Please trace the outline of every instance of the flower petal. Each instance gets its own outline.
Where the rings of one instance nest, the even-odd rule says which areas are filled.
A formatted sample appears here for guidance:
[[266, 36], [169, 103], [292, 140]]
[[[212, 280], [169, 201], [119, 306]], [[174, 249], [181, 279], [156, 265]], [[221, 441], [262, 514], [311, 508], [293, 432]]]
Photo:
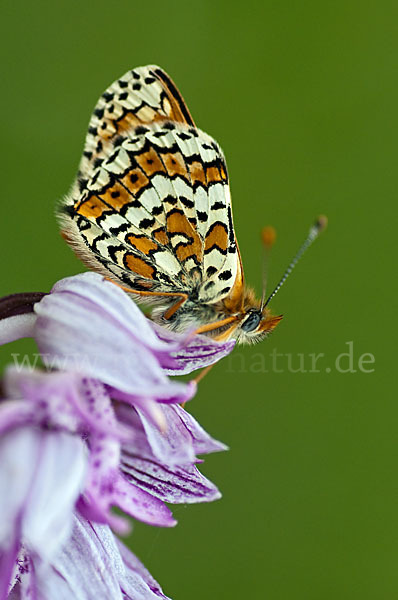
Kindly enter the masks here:
[[129, 333], [140, 345], [149, 349], [153, 352], [169, 354], [171, 349], [178, 349], [181, 344], [181, 336], [177, 337], [172, 345], [169, 341], [162, 341], [154, 332], [151, 321], [147, 319], [132, 299], [119, 287], [96, 273], [88, 272], [82, 274], [66, 278], [56, 283], [52, 290], [52, 294], [73, 294], [76, 299], [87, 300], [99, 312], [105, 312], [108, 319], [112, 319], [116, 326], [127, 329]]
[[9, 401], [2, 401], [0, 405], [0, 435], [4, 435], [8, 431], [17, 427], [25, 425], [28, 423], [35, 423], [35, 406], [21, 401], [7, 400]]
[[48, 432], [41, 435], [40, 462], [35, 473], [34, 485], [31, 490], [28, 504], [26, 508], [23, 524], [23, 537], [25, 546], [33, 550], [42, 557], [48, 559], [54, 552], [68, 537], [70, 528], [73, 507], [83, 487], [86, 468], [86, 450], [85, 445], [81, 439], [63, 432]]
[[[159, 341], [150, 327], [146, 318], [124, 292], [95, 273], [86, 274], [63, 280], [54, 286], [54, 291], [34, 306], [38, 316], [35, 331], [35, 337], [41, 352], [52, 364], [64, 369], [77, 370], [126, 393], [147, 396], [155, 396], [158, 389], [165, 393], [164, 388], [170, 384], [170, 396], [178, 395], [178, 391], [186, 390], [186, 383], [169, 382], [159, 363], [158, 354], [169, 352], [167, 343]], [[120, 309], [119, 316], [116, 309]]]
[[162, 405], [166, 427], [164, 431], [160, 431], [150, 423], [138, 408], [133, 412], [124, 405], [116, 406], [116, 412], [119, 422], [132, 431], [131, 439], [122, 439], [121, 468], [130, 483], [138, 486], [166, 502], [180, 503], [204, 502], [214, 500], [220, 497], [218, 489], [195, 468], [196, 452], [210, 452], [227, 449], [224, 445], [211, 438], [199, 425], [194, 418], [180, 407]]
[[169, 508], [160, 500], [142, 489], [132, 485], [121, 475], [114, 485], [115, 490], [114, 495], [114, 502], [125, 512], [138, 520], [152, 525], [164, 527], [170, 527], [176, 525], [176, 523]]
[[[145, 453], [145, 444], [149, 445], [151, 454], [167, 466], [193, 464], [196, 460], [196, 454], [204, 454], [227, 449], [225, 445], [211, 438], [192, 416], [181, 407], [177, 405], [162, 405], [166, 427], [164, 431], [158, 431], [137, 406], [136, 409], [141, 421], [141, 425], [145, 433], [145, 437], [139, 451], [144, 457], [148, 457], [148, 453]], [[126, 419], [135, 419], [134, 415], [124, 415]]]
[[22, 314], [5, 318], [0, 321], [0, 345], [6, 344], [22, 338], [33, 337], [36, 319], [36, 315], [32, 312], [27, 314]]
[[93, 525], [83, 519], [79, 519], [75, 517], [71, 536], [68, 541], [52, 559], [49, 565], [41, 564], [35, 565], [36, 571], [37, 598], [44, 600], [72, 600], [98, 600], [102, 598], [111, 600], [124, 600], [120, 584], [124, 579], [124, 566], [110, 530], [107, 526]]
[[10, 580], [11, 570], [22, 539], [26, 548], [46, 560], [66, 541], [70, 530], [72, 513], [73, 508], [81, 489], [85, 468], [85, 454], [83, 442], [79, 439], [62, 432], [45, 432], [26, 426], [8, 432], [0, 441], [0, 513], [2, 517], [0, 521], [0, 599], [5, 597], [5, 588]]
[[[79, 399], [78, 387], [81, 377], [73, 373], [59, 372], [49, 373], [42, 371], [10, 366], [6, 369], [3, 381], [3, 385], [6, 397], [19, 400], [20, 410], [28, 412], [30, 408], [34, 413], [34, 418], [26, 422], [46, 427], [50, 425], [57, 428], [61, 428], [71, 432], [75, 432], [81, 419], [82, 410]], [[0, 404], [0, 423], [5, 406]]]
[[[219, 342], [205, 335], [192, 335], [187, 338], [187, 342], [180, 349], [173, 352], [173, 357], [177, 363], [173, 366], [164, 366], [165, 372], [169, 375], [180, 375], [187, 374], [215, 363], [229, 354], [233, 349], [235, 345], [235, 340], [230, 340], [226, 342]], [[175, 342], [181, 335], [171, 331], [153, 322], [152, 327], [160, 339], [171, 342]]]
[[[196, 461], [196, 456], [191, 442], [191, 438], [185, 427], [181, 426], [181, 422], [172, 410], [168, 410], [173, 406], [166, 405], [162, 406], [166, 424], [165, 430], [160, 431], [147, 419], [145, 414], [137, 407], [136, 409], [141, 421], [141, 426], [145, 435], [143, 441], [147, 443], [150, 449], [151, 454], [161, 460], [162, 463], [171, 466], [192, 464]], [[144, 453], [144, 449], [141, 445], [140, 453]]]
[[43, 432], [34, 428], [22, 427], [8, 433], [0, 440], [0, 512], [2, 516], [0, 523], [0, 546], [5, 546], [12, 537], [17, 521], [21, 520], [21, 533], [26, 546], [41, 556], [49, 557], [67, 537], [73, 506], [82, 488], [86, 465], [84, 444], [80, 439], [62, 432]]
[[194, 417], [180, 406], [176, 405], [170, 407], [169, 414], [173, 411], [190, 434], [194, 450], [196, 454], [208, 454], [210, 453], [228, 450], [228, 446], [219, 441], [218, 441], [213, 438], [205, 431]]
[[[32, 565], [36, 572], [33, 592], [36, 596], [15, 595], [15, 600], [31, 600], [36, 597], [45, 600], [92, 600], [106, 599], [111, 600], [167, 600], [159, 585], [151, 576], [136, 557], [115, 538], [108, 526], [93, 524], [81, 518], [74, 517], [72, 533], [68, 541], [51, 561], [49, 565], [41, 563]], [[19, 579], [29, 578], [30, 573], [25, 571], [20, 573]], [[17, 594], [20, 584], [16, 584], [14, 590]]]
[[165, 600], [169, 600], [163, 593], [159, 585], [139, 560], [119, 539], [115, 538], [115, 541], [126, 568], [126, 578], [128, 582], [128, 586], [124, 585], [123, 589], [127, 596], [127, 600], [137, 600], [137, 582], [142, 586], [141, 580], [146, 585], [153, 595], [149, 596], [145, 595], [148, 593], [145, 588], [141, 591], [143, 592], [141, 596], [142, 600], [160, 598]]
[[200, 473], [196, 466], [176, 467], [167, 467], [159, 461], [145, 459], [129, 453], [126, 447], [122, 453], [122, 469], [128, 481], [165, 502], [176, 504], [205, 502], [209, 502], [220, 498], [221, 494], [215, 485]]

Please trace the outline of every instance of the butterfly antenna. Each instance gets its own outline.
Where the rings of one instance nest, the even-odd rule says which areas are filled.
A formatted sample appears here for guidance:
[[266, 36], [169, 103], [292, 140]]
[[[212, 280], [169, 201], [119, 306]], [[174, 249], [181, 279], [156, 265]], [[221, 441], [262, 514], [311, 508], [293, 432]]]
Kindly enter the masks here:
[[265, 226], [261, 233], [261, 237], [263, 245], [263, 266], [262, 289], [262, 294], [260, 311], [262, 311], [265, 303], [267, 283], [268, 273], [270, 254], [271, 249], [275, 242], [276, 238], [276, 232], [274, 228], [270, 226]]
[[320, 215], [314, 224], [311, 228], [306, 239], [299, 249], [297, 253], [291, 262], [277, 285], [273, 291], [269, 296], [265, 302], [264, 307], [266, 307], [274, 296], [275, 296], [282, 286], [300, 259], [304, 253], [308, 248], [314, 241], [322, 231], [326, 228], [327, 224], [327, 216]]

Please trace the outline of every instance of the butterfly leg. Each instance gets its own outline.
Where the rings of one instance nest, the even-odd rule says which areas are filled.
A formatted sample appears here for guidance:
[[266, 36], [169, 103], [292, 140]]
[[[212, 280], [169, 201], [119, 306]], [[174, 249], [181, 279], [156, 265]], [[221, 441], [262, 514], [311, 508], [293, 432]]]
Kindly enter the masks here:
[[164, 314], [164, 319], [169, 320], [175, 313], [185, 302], [188, 298], [188, 294], [184, 293], [161, 292], [141, 291], [126, 287], [119, 284], [115, 282], [109, 278], [104, 278], [115, 285], [116, 285], [124, 291], [130, 294], [136, 294], [142, 296], [167, 297], [178, 297], [179, 299], [176, 303], [171, 306]]
[[[199, 327], [195, 332], [197, 334], [205, 333], [213, 331], [221, 327], [231, 324], [235, 322], [239, 319], [239, 316], [230, 316], [232, 317], [227, 317], [221, 320]], [[218, 336], [214, 339], [219, 339], [225, 332], [224, 332]], [[229, 334], [232, 327], [227, 330]]]
[[180, 299], [167, 310], [163, 315], [166, 320], [169, 320], [175, 313], [185, 302], [187, 300], [188, 296], [187, 294], [178, 294], [179, 297], [180, 295]]

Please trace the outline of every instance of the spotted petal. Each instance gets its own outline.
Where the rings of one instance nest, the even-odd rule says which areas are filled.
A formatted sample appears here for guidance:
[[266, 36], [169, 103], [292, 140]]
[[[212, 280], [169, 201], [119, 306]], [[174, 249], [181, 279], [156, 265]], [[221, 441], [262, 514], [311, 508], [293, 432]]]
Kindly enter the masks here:
[[43, 563], [31, 557], [21, 557], [9, 600], [30, 600], [39, 598], [43, 600], [99, 600], [103, 598], [108, 600], [168, 600], [157, 583], [133, 554], [120, 542], [114, 537], [108, 526], [91, 523], [75, 516], [73, 520], [72, 534], [69, 540], [48, 563]]
[[28, 427], [21, 427], [10, 431], [2, 437], [0, 444], [0, 510], [1, 517], [0, 530], [0, 598], [4, 598], [4, 590], [10, 578], [12, 565], [15, 560], [20, 539], [24, 540], [25, 548], [43, 559], [49, 558], [67, 539], [70, 529], [73, 506], [83, 486], [86, 463], [84, 442], [80, 439], [63, 432], [44, 432]]

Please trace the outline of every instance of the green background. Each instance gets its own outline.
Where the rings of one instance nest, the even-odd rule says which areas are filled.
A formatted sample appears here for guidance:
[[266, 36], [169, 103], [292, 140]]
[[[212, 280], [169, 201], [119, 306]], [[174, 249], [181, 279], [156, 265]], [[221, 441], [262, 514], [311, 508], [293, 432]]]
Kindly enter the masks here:
[[[271, 222], [279, 232], [271, 263], [270, 283], [275, 284], [316, 215], [328, 214], [330, 227], [311, 249], [273, 303], [273, 310], [286, 316], [271, 338], [256, 347], [239, 348], [205, 378], [189, 409], [210, 433], [230, 445], [230, 452], [208, 457], [201, 470], [221, 488], [223, 499], [212, 504], [174, 508], [179, 524], [174, 530], [161, 530], [137, 524], [130, 544], [173, 600], [260, 598], [274, 599], [392, 599], [398, 596], [398, 545], [397, 404], [391, 381], [395, 366], [396, 337], [392, 333], [395, 267], [392, 258], [396, 243], [396, 164], [398, 129], [398, 6], [396, 2], [342, 1], [247, 2], [215, 1], [37, 1], [2, 0], [1, 7], [1, 240], [2, 272], [0, 292], [47, 291], [57, 279], [85, 270], [59, 236], [54, 216], [54, 202], [67, 192], [76, 172], [90, 113], [101, 91], [131, 67], [158, 62], [177, 82], [198, 125], [217, 139], [226, 153], [231, 181], [235, 223], [248, 281], [260, 289], [261, 269], [260, 227]], [[334, 362], [352, 340], [355, 372], [339, 373]], [[10, 352], [34, 352], [33, 343], [22, 342], [1, 348], [1, 365], [11, 362]], [[318, 372], [290, 372], [289, 365], [298, 370], [301, 353], [306, 371], [311, 370], [311, 353], [323, 353]], [[359, 371], [358, 359], [364, 352], [374, 355], [375, 364], [366, 364], [367, 373]], [[281, 353], [276, 373], [269, 353]], [[347, 356], [340, 364], [347, 369]]]

